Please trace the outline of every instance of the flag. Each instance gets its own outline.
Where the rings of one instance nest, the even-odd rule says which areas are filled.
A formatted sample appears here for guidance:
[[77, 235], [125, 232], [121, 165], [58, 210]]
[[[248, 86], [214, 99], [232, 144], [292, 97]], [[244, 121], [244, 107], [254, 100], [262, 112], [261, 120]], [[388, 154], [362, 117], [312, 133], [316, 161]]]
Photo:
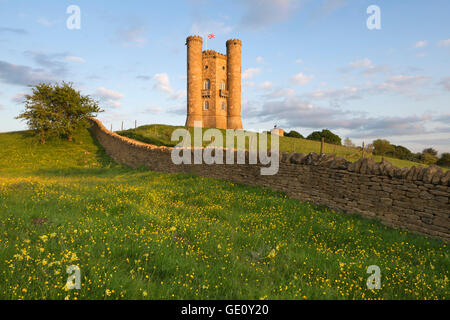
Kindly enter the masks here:
[[208, 39], [211, 39], [216, 37], [216, 35], [214, 34], [208, 34]]

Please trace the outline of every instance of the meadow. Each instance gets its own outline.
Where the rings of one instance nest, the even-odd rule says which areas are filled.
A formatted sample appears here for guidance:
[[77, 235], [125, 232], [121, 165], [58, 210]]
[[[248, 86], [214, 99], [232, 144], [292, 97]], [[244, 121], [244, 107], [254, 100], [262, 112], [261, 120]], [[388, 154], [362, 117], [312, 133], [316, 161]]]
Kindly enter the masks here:
[[[448, 244], [439, 240], [388, 228], [374, 221], [288, 198], [281, 193], [258, 187], [252, 187], [186, 174], [169, 174], [153, 172], [143, 168], [136, 170], [113, 163], [86, 129], [75, 134], [73, 142], [55, 140], [41, 146], [29, 132], [0, 133], [0, 299], [450, 299], [449, 276], [450, 265]], [[371, 290], [366, 287], [367, 269], [372, 264], [381, 268], [381, 290]], [[68, 290], [66, 267], [77, 264], [81, 271], [81, 290]]]
[[[187, 127], [156, 124], [140, 126], [134, 129], [122, 130], [116, 132], [117, 134], [138, 140], [143, 142], [160, 146], [174, 146], [179, 142], [170, 140], [173, 131], [180, 128], [184, 129]], [[318, 141], [283, 136], [279, 138], [279, 149], [286, 152], [309, 153], [314, 152], [319, 154], [321, 149], [321, 143]], [[349, 161], [355, 162], [362, 157], [362, 152], [357, 148], [336, 145], [324, 143], [323, 153], [328, 154], [333, 154], [344, 157]], [[395, 166], [402, 168], [415, 166], [428, 167], [428, 165], [411, 161], [387, 157], [384, 158]], [[366, 152], [364, 156], [378, 162], [382, 160], [382, 156]], [[226, 143], [225, 139], [225, 135], [226, 130], [220, 129], [224, 137], [223, 146], [225, 147]], [[188, 128], [192, 138], [194, 137], [193, 128]], [[249, 149], [249, 142], [246, 138], [245, 149]], [[210, 141], [204, 141], [203, 146], [205, 147], [210, 144]], [[448, 171], [450, 168], [442, 167], [443, 171]], [[270, 135], [268, 135], [268, 144], [270, 147]], [[208, 129], [202, 129], [203, 133]]]

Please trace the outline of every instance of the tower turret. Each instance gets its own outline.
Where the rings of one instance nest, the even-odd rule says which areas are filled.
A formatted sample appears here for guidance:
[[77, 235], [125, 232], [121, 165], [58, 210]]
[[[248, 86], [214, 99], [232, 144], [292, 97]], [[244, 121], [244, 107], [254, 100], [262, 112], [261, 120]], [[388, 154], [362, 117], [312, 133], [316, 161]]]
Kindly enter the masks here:
[[187, 113], [186, 126], [193, 127], [194, 125], [194, 121], [202, 121], [202, 45], [203, 39], [199, 36], [190, 36], [186, 38], [187, 54]]
[[241, 48], [242, 44], [240, 40], [236, 39], [231, 39], [226, 42], [227, 52], [227, 70], [228, 92], [227, 126], [230, 129], [242, 129], [241, 114]]

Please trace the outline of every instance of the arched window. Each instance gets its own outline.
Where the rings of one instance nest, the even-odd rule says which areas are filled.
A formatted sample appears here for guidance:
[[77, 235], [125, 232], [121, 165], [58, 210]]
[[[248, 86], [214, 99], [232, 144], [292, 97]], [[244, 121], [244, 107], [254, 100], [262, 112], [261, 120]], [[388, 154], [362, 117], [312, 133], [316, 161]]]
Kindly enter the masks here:
[[209, 101], [205, 101], [204, 104], [204, 110], [209, 110]]
[[225, 81], [222, 80], [220, 84], [220, 88], [221, 90], [225, 90], [226, 88], [226, 86]]
[[222, 110], [226, 110], [226, 103], [224, 100], [222, 103]]
[[207, 78], [204, 82], [204, 88], [202, 89], [206, 90], [210, 90], [210, 80], [208, 79]]

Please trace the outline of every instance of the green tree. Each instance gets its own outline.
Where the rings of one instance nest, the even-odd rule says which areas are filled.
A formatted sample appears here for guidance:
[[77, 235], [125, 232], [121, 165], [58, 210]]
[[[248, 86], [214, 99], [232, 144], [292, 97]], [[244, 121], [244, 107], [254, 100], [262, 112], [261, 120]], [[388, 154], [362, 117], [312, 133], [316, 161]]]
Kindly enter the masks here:
[[304, 136], [299, 133], [299, 132], [292, 130], [288, 133], [285, 133], [285, 136], [295, 138], [300, 138], [304, 139]]
[[423, 150], [422, 153], [427, 153], [434, 156], [437, 156], [438, 152], [435, 149], [431, 148], [427, 148]]
[[378, 139], [373, 141], [373, 148], [374, 146], [373, 153], [375, 155], [380, 155], [385, 156], [387, 153], [392, 152], [395, 150], [394, 146], [390, 144], [391, 143], [387, 140], [383, 139]]
[[436, 164], [440, 166], [443, 166], [450, 167], [450, 153], [443, 153], [439, 159]]
[[393, 154], [395, 158], [406, 160], [412, 160], [413, 158], [413, 154], [410, 150], [403, 146], [399, 145], [398, 146], [394, 146], [394, 150]]
[[344, 139], [344, 141], [343, 145], [347, 147], [355, 147], [355, 145], [350, 138], [348, 138], [348, 137]]
[[97, 102], [87, 95], [83, 95], [72, 87], [72, 83], [67, 83], [63, 81], [61, 84], [55, 83], [54, 85], [46, 83], [41, 83], [31, 87], [32, 95], [25, 95], [25, 109], [16, 119], [25, 119], [30, 130], [35, 131], [38, 136], [41, 143], [44, 144], [49, 137], [64, 137], [71, 141], [73, 134], [77, 129], [89, 126], [85, 119], [89, 116], [95, 116], [96, 113], [103, 112], [99, 107]]
[[325, 142], [328, 143], [332, 144], [341, 145], [341, 138], [337, 135], [333, 133], [329, 130], [324, 128], [321, 132], [319, 131], [312, 132], [310, 135], [308, 135], [307, 139], [312, 140], [321, 141], [322, 136], [323, 137]]

